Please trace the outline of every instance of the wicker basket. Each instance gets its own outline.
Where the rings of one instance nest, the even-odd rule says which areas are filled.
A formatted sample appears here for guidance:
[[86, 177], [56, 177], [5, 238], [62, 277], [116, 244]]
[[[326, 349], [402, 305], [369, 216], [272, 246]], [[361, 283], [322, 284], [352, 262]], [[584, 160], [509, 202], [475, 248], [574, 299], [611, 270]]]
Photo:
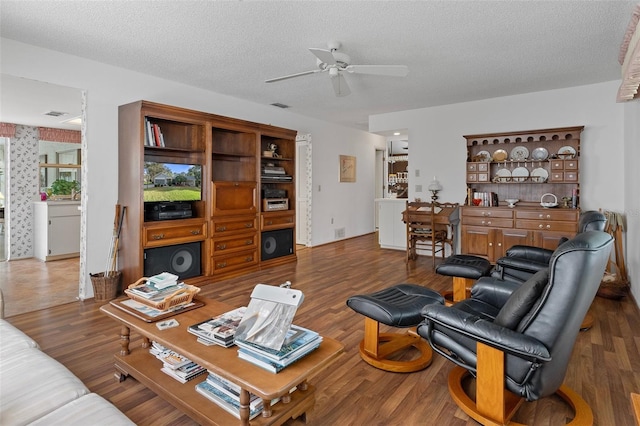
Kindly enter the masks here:
[[130, 285], [124, 291], [130, 298], [138, 302], [159, 310], [167, 310], [174, 307], [190, 303], [195, 295], [200, 291], [199, 287], [188, 285], [167, 296], [163, 300], [157, 301], [153, 301], [140, 296], [130, 291], [133, 287], [144, 285], [148, 279], [147, 277], [143, 277], [134, 283]]
[[104, 302], [112, 300], [117, 297], [120, 284], [121, 276], [122, 275], [120, 271], [115, 271], [107, 276], [102, 272], [95, 274], [90, 274], [90, 278], [94, 289], [94, 300], [97, 302]]

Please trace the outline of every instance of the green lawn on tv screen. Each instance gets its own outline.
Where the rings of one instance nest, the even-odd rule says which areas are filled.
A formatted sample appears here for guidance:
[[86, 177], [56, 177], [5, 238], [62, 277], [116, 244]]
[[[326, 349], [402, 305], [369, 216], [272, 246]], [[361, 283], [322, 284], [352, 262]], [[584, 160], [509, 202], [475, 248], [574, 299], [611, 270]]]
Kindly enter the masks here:
[[201, 199], [201, 192], [200, 188], [194, 187], [184, 187], [167, 186], [163, 187], [145, 188], [143, 198], [145, 202], [164, 201], [197, 201]]

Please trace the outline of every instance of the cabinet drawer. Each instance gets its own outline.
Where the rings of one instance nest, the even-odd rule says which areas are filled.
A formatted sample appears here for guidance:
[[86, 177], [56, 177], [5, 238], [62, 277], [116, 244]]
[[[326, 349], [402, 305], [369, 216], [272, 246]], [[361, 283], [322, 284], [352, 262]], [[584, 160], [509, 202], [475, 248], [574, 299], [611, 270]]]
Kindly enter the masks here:
[[216, 256], [212, 258], [212, 262], [213, 272], [218, 274], [257, 265], [258, 261], [258, 254], [257, 249], [255, 249], [222, 256]]
[[577, 182], [578, 180], [578, 176], [577, 171], [565, 171], [564, 174], [564, 180], [568, 182]]
[[477, 173], [467, 173], [467, 182], [477, 182]]
[[477, 172], [478, 170], [478, 164], [480, 163], [467, 163], [467, 171], [470, 172]]
[[564, 168], [564, 162], [563, 160], [555, 159], [553, 160], [551, 160], [551, 170], [563, 170]]
[[292, 227], [295, 223], [295, 213], [287, 211], [288, 212], [276, 213], [263, 213], [261, 216], [261, 230], [271, 230], [276, 229], [287, 228]]
[[218, 238], [214, 238], [211, 242], [211, 254], [214, 256], [241, 251], [249, 249], [256, 249], [257, 247], [258, 234], [254, 232], [245, 234]]
[[553, 171], [552, 170], [551, 175], [549, 180], [552, 182], [560, 182], [564, 181], [564, 172], [562, 171]]
[[577, 159], [573, 159], [571, 160], [564, 160], [564, 170], [577, 170], [578, 168], [578, 161]]
[[212, 222], [212, 233], [213, 237], [234, 233], [250, 231], [257, 231], [257, 216], [253, 215], [253, 216], [236, 217], [226, 218], [215, 218]]
[[513, 219], [507, 219], [491, 217], [465, 217], [462, 221], [463, 225], [482, 226], [497, 228], [513, 228]]
[[491, 209], [479, 207], [463, 207], [462, 212], [463, 222], [466, 217], [483, 217], [506, 218], [513, 218], [513, 210], [509, 209]]
[[255, 182], [214, 182], [212, 190], [212, 213], [214, 216], [219, 215], [245, 214], [257, 213], [257, 191]]
[[51, 217], [78, 216], [80, 216], [80, 210], [77, 208], [81, 205], [79, 204], [61, 205], [48, 205], [48, 216]]
[[536, 210], [516, 210], [516, 219], [534, 219], [552, 221], [578, 221], [579, 210], [545, 209], [538, 209]]
[[200, 241], [206, 239], [206, 224], [202, 222], [191, 224], [181, 224], [174, 226], [145, 226], [143, 235], [144, 239], [143, 243], [145, 247], [150, 247], [194, 241]]
[[521, 229], [535, 230], [554, 231], [560, 231], [574, 233], [577, 231], [577, 224], [574, 222], [568, 222], [548, 220], [520, 220], [516, 222], [516, 228]]

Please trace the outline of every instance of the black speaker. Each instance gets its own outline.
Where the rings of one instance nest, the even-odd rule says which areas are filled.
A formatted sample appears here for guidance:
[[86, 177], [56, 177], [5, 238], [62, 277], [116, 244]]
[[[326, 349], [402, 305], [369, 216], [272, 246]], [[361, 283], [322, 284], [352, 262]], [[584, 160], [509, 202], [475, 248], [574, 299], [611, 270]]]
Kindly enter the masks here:
[[271, 259], [292, 254], [293, 252], [293, 229], [290, 228], [278, 230], [261, 232], [261, 259], [262, 261]]
[[166, 271], [176, 275], [181, 279], [184, 279], [201, 275], [201, 243], [198, 242], [148, 249], [144, 250], [144, 276], [149, 277]]

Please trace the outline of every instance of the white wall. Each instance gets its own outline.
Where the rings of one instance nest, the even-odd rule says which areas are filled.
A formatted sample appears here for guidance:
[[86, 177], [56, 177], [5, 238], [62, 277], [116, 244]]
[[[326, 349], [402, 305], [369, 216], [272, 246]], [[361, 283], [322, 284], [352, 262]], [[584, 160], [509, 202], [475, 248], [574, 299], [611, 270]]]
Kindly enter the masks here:
[[624, 127], [625, 131], [624, 158], [624, 181], [629, 183], [625, 186], [625, 215], [627, 219], [626, 246], [626, 265], [629, 272], [631, 284], [631, 290], [636, 302], [640, 307], [640, 191], [637, 186], [640, 181], [640, 169], [638, 165], [640, 158], [640, 101], [633, 101], [625, 104]]
[[[312, 135], [313, 151], [313, 226], [311, 240], [313, 246], [334, 241], [334, 228], [344, 227], [346, 238], [373, 232], [375, 146], [384, 148], [384, 137], [302, 116], [270, 106], [253, 103], [112, 66], [6, 39], [0, 39], [0, 73], [82, 89], [87, 93], [86, 135], [87, 143], [85, 164], [87, 184], [83, 188], [83, 200], [87, 222], [85, 260], [87, 273], [80, 279], [83, 283], [80, 293], [81, 298], [92, 297], [93, 293], [88, 274], [103, 271], [111, 240], [114, 207], [117, 202], [118, 158], [117, 148], [118, 106], [143, 99], [292, 129]], [[357, 183], [338, 183], [338, 159], [340, 154], [357, 156]], [[335, 223], [329, 223], [332, 216]]]
[[[638, 165], [640, 149], [640, 103], [628, 104], [614, 103], [619, 81], [506, 97], [371, 116], [369, 130], [375, 132], [400, 128], [409, 128], [409, 153], [410, 199], [415, 197], [426, 198], [426, 190], [419, 194], [415, 190], [415, 184], [422, 184], [424, 190], [435, 174], [444, 186], [440, 199], [463, 203], [466, 195], [465, 172], [466, 147], [463, 135], [585, 125], [581, 140], [580, 186], [582, 210], [603, 209], [626, 213], [628, 219], [626, 260], [631, 273], [636, 300], [640, 300], [640, 204], [637, 184], [640, 180]], [[420, 169], [420, 178], [415, 177], [415, 169]]]

